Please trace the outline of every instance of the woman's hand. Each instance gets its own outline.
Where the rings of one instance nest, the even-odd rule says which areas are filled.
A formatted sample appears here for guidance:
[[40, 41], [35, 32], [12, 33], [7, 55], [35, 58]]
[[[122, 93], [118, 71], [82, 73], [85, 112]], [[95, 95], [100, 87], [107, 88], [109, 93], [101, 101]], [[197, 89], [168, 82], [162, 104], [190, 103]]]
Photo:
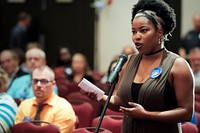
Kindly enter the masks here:
[[131, 108], [127, 108], [122, 106], [121, 105], [119, 110], [123, 112], [126, 116], [129, 116], [133, 118], [144, 118], [144, 116], [146, 112], [146, 110], [139, 104], [131, 102], [127, 103], [131, 106]]
[[84, 94], [93, 101], [97, 101], [97, 94], [93, 91], [91, 92], [83, 92], [83, 94]]

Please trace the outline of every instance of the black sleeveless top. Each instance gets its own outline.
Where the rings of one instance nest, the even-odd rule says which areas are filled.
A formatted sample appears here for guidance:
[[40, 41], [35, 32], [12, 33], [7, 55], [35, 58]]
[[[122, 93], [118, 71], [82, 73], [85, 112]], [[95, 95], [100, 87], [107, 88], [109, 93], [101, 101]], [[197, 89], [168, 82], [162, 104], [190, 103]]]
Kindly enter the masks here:
[[[168, 109], [172, 109], [176, 107], [177, 107], [177, 102], [175, 93], [174, 88], [170, 85], [169, 81], [167, 81], [165, 86], [164, 93], [164, 103], [167, 108]], [[133, 100], [132, 102], [138, 103], [139, 92], [141, 87], [144, 84], [142, 83], [137, 83], [133, 82], [131, 88], [132, 100]]]

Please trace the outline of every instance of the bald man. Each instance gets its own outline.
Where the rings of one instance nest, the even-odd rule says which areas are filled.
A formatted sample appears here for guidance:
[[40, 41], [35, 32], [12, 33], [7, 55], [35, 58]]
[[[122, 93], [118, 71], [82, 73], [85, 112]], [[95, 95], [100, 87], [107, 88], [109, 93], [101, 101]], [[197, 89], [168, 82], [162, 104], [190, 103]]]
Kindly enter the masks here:
[[[7, 93], [11, 95], [14, 98], [18, 98], [22, 100], [29, 98], [34, 97], [34, 95], [32, 89], [31, 78], [31, 74], [33, 70], [39, 67], [45, 66], [46, 64], [46, 57], [45, 53], [42, 49], [36, 48], [32, 48], [26, 52], [26, 66], [30, 74], [23, 76], [20, 77], [15, 80], [15, 82], [13, 82], [12, 86], [9, 87]], [[57, 86], [54, 86], [54, 90], [55, 94], [58, 94], [58, 91]]]
[[[76, 120], [75, 113], [70, 103], [65, 99], [55, 95], [53, 91], [53, 87], [54, 87], [56, 83], [55, 79], [55, 75], [52, 69], [51, 70], [48, 66], [45, 66], [34, 69], [32, 75], [32, 86], [35, 97], [23, 101], [20, 105], [17, 113], [15, 122], [16, 124], [24, 121], [24, 119], [34, 120], [40, 120], [51, 123], [55, 125], [60, 129], [61, 133], [70, 133], [75, 127], [75, 122]], [[38, 119], [38, 113], [36, 113], [38, 108], [42, 106], [39, 105], [44, 105], [39, 113], [40, 114], [40, 118]], [[42, 123], [41, 126], [45, 125], [45, 123]]]

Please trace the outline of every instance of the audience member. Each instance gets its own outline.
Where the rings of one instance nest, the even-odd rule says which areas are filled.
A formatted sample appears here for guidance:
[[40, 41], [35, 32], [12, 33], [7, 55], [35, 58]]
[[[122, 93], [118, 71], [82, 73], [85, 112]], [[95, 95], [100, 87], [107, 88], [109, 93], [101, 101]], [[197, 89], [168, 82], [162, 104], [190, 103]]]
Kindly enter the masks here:
[[[194, 47], [196, 48], [192, 48], [189, 52], [188, 56], [188, 60], [194, 75], [195, 87], [195, 98], [198, 94], [198, 97], [200, 97], [200, 48], [198, 47]], [[197, 115], [196, 117], [196, 113], [195, 111], [193, 117], [191, 121], [192, 123], [197, 125], [198, 124]], [[198, 100], [197, 102], [199, 102]]]
[[72, 56], [70, 50], [65, 46], [60, 46], [57, 51], [57, 60], [55, 65], [54, 70], [56, 77], [56, 79], [61, 77], [66, 79], [70, 74], [71, 76], [72, 71], [71, 68]]
[[[115, 66], [118, 60], [117, 59], [113, 59], [110, 63], [109, 67], [108, 68], [107, 72], [101, 80], [101, 83], [106, 84], [107, 80], [108, 82], [108, 77], [109, 77], [112, 70]], [[105, 90], [104, 88], [106, 94], [110, 93], [109, 92], [109, 88], [108, 87], [110, 86], [106, 86]], [[114, 93], [114, 92], [113, 91], [113, 93]]]
[[15, 79], [21, 76], [28, 74], [28, 73], [23, 70], [19, 65], [19, 58], [18, 56], [14, 51], [10, 50], [3, 50], [0, 55], [0, 63], [2, 68], [8, 75], [9, 79], [9, 83], [8, 88], [10, 87]]
[[[109, 77], [111, 70], [113, 69], [117, 62], [119, 55], [115, 55], [112, 59], [110, 63], [107, 71], [103, 78], [101, 79], [101, 83], [105, 83], [106, 82], [108, 77]], [[130, 55], [136, 53], [137, 53], [137, 48], [136, 50], [133, 46], [127, 45], [124, 47], [123, 48], [121, 53], [124, 54]]]
[[27, 51], [25, 57], [26, 55], [26, 66], [29, 72], [31, 73], [35, 68], [46, 65], [47, 64], [46, 59], [46, 55], [44, 51], [42, 49], [38, 48], [33, 48]]
[[10, 50], [14, 51], [18, 56], [19, 63], [20, 67], [25, 61], [25, 52], [22, 50], [18, 48], [14, 48]]
[[62, 46], [58, 48], [57, 54], [57, 58], [56, 67], [71, 67], [71, 65], [72, 57], [71, 52], [66, 46]]
[[200, 47], [200, 14], [195, 14], [193, 17], [193, 29], [186, 34], [184, 38], [182, 38], [181, 43], [179, 50], [179, 55], [186, 59], [187, 59], [187, 57], [189, 53], [190, 50], [195, 47]]
[[[55, 78], [55, 76], [53, 70], [46, 66], [42, 66], [44, 67], [39, 67], [33, 70], [32, 77], [32, 86], [34, 93], [35, 97], [22, 101], [18, 109], [15, 122], [16, 124], [27, 120], [33, 121], [31, 120], [39, 120], [48, 122], [53, 124], [59, 127], [61, 132], [62, 133], [70, 133], [75, 127], [75, 123], [76, 119], [74, 111], [70, 103], [65, 99], [58, 96], [54, 94], [53, 89], [56, 83]], [[41, 126], [45, 125], [41, 122]], [[40, 122], [35, 124], [40, 125]]]
[[[100, 82], [102, 83], [106, 83], [110, 74], [112, 70], [115, 66], [118, 60], [119, 55], [115, 55], [112, 59], [108, 68], [107, 72], [102, 78]], [[123, 48], [121, 53], [123, 54], [130, 55], [138, 52], [137, 49], [136, 49], [132, 46], [128, 45], [124, 47]], [[113, 94], [116, 94], [117, 92], [117, 90], [114, 90]], [[109, 92], [108, 87], [105, 88], [108, 88], [104, 90], [108, 90]]]
[[189, 53], [189, 62], [194, 74], [195, 84], [195, 91], [199, 92], [200, 94], [200, 48], [198, 47], [191, 49]]
[[119, 56], [120, 55], [114, 55], [116, 56], [112, 56], [114, 57], [112, 58], [107, 70], [105, 75], [104, 76], [103, 78], [102, 76], [101, 83], [106, 83], [110, 74], [112, 70], [115, 66], [118, 60]]
[[[115, 55], [112, 59], [109, 65], [107, 72], [102, 78], [100, 82], [102, 83], [106, 83], [110, 74], [112, 70], [115, 66], [118, 60], [119, 56], [120, 55]], [[138, 52], [137, 49], [134, 48], [134, 46], [127, 45], [124, 47], [123, 48], [121, 53], [123, 54], [130, 55]], [[117, 92], [117, 90], [114, 90], [113, 94], [116, 94]]]
[[[31, 50], [29, 49], [36, 48], [41, 49], [41, 47], [39, 43], [40, 42], [34, 41], [32, 41], [28, 43], [26, 47], [26, 51]], [[23, 55], [23, 59], [20, 64], [20, 65], [22, 68], [24, 70], [29, 72], [27, 68], [26, 67], [25, 53], [25, 51]], [[19, 50], [18, 48], [17, 50]]]
[[6, 73], [0, 68], [0, 133], [9, 133], [11, 128], [14, 123], [15, 117], [17, 110], [17, 105], [11, 96], [5, 93], [7, 89], [8, 77]]
[[[44, 51], [38, 48], [34, 48], [29, 50], [26, 52], [26, 64], [27, 70], [29, 73], [30, 74], [26, 75], [16, 78], [12, 85], [9, 87], [7, 93], [11, 95], [14, 98], [18, 98], [22, 100], [33, 97], [34, 95], [32, 90], [31, 81], [31, 74], [33, 70], [39, 67], [46, 65], [46, 56]], [[55, 93], [58, 94], [57, 86], [55, 86], [54, 89]]]
[[126, 46], [122, 49], [122, 53], [125, 54], [129, 55], [135, 53], [137, 53], [137, 49], [136, 49], [132, 46], [128, 45]]
[[33, 42], [34, 41], [27, 43], [26, 50], [27, 51], [33, 48], [41, 48], [40, 44], [38, 44], [40, 43], [35, 41]]
[[92, 73], [89, 66], [86, 58], [85, 55], [84, 55], [80, 53], [75, 53], [72, 58], [72, 67], [71, 65], [72, 70], [72, 74], [70, 76], [69, 74], [68, 81], [76, 83], [78, 83], [84, 78], [85, 78], [91, 82], [94, 83], [94, 80], [92, 76]]
[[10, 48], [18, 48], [24, 51], [26, 50], [26, 46], [29, 40], [28, 36], [27, 29], [31, 22], [31, 17], [28, 13], [24, 12], [20, 12], [18, 16], [18, 21], [16, 25], [14, 27], [11, 32], [10, 43]]

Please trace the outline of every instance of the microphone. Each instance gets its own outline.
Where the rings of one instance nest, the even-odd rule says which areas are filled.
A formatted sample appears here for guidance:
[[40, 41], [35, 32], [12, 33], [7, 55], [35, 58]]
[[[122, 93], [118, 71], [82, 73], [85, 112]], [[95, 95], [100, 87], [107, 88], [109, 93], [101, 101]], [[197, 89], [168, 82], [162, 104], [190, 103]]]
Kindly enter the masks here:
[[128, 56], [125, 54], [121, 54], [119, 57], [119, 58], [116, 65], [115, 66], [111, 72], [108, 78], [107, 83], [107, 84], [111, 85], [118, 77], [119, 72], [121, 71], [122, 67], [125, 63], [127, 60]]

